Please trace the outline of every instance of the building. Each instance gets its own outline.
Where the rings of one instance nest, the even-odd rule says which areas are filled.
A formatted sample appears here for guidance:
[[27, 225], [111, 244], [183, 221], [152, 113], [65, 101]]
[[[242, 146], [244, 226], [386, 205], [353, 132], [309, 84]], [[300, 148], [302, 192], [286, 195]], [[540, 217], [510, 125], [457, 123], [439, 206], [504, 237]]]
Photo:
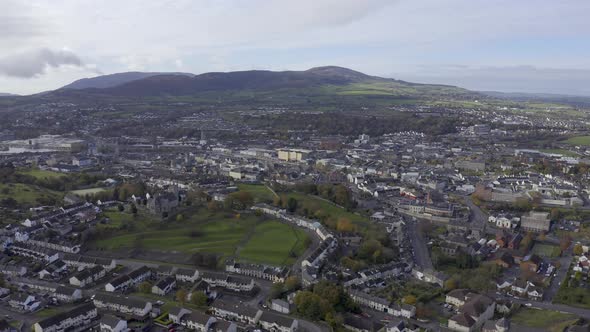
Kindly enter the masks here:
[[57, 332], [73, 330], [84, 330], [84, 326], [88, 328], [92, 326], [94, 321], [98, 316], [97, 308], [91, 303], [87, 303], [73, 309], [42, 320], [34, 324], [33, 328], [35, 332]]
[[106, 276], [106, 271], [103, 267], [99, 265], [95, 265], [94, 267], [84, 269], [84, 270], [80, 271], [70, 278], [69, 281], [70, 285], [80, 287], [84, 287], [88, 285], [93, 283], [102, 278]]
[[217, 300], [212, 305], [210, 308], [215, 316], [223, 319], [236, 321], [247, 324], [255, 325], [258, 321], [262, 314], [262, 311], [256, 308], [251, 307], [244, 305], [237, 305], [231, 304]]
[[285, 161], [295, 161], [299, 162], [304, 161], [306, 160], [311, 151], [309, 150], [300, 149], [282, 148], [284, 149], [279, 149], [277, 150], [279, 159]]
[[176, 278], [173, 276], [169, 276], [160, 280], [154, 285], [152, 287], [151, 291], [152, 293], [157, 295], [164, 296], [172, 291], [176, 286]]
[[297, 330], [298, 326], [298, 320], [284, 316], [278, 315], [277, 314], [265, 311], [263, 312], [258, 321], [258, 323], [264, 330], [274, 332], [293, 332]]
[[289, 314], [291, 311], [291, 305], [287, 302], [283, 300], [279, 299], [272, 299], [271, 304], [271, 309], [278, 312], [285, 314]]
[[127, 297], [109, 294], [107, 293], [97, 293], [94, 298], [93, 302], [97, 308], [107, 310], [115, 313], [132, 317], [142, 319], [148, 316], [152, 309], [152, 303], [136, 297]]
[[253, 290], [255, 285], [254, 280], [250, 278], [237, 277], [220, 273], [208, 272], [202, 273], [202, 280], [208, 284], [212, 287], [219, 287], [227, 289], [232, 291], [239, 292], [249, 292]]
[[101, 317], [99, 326], [100, 328], [100, 332], [124, 332], [128, 331], [127, 325], [127, 321], [112, 315], [106, 314]]
[[550, 229], [550, 225], [551, 221], [549, 217], [549, 212], [541, 212], [531, 211], [526, 215], [521, 216], [521, 229], [527, 231], [540, 233], [541, 232], [548, 232]]

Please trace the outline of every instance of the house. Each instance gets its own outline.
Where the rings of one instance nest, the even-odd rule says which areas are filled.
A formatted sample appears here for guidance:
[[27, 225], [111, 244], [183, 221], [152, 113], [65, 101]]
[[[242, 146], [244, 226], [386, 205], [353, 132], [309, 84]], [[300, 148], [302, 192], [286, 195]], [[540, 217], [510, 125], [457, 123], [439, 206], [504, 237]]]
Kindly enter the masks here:
[[390, 321], [386, 327], [384, 332], [416, 332], [421, 331], [419, 327], [412, 324], [410, 324], [401, 319], [397, 319], [395, 320], [390, 320]]
[[160, 280], [153, 286], [152, 287], [151, 292], [154, 294], [158, 295], [163, 296], [171, 292], [176, 286], [176, 278], [172, 276], [170, 276]]
[[126, 297], [105, 293], [97, 293], [94, 298], [93, 302], [97, 308], [115, 312], [115, 313], [132, 317], [142, 319], [148, 316], [152, 309], [152, 303], [136, 297]]
[[115, 292], [120, 290], [124, 290], [131, 286], [132, 285], [132, 281], [129, 277], [129, 276], [124, 274], [119, 276], [118, 276], [105, 285], [105, 291], [110, 292]]
[[365, 306], [377, 311], [389, 313], [390, 309], [391, 302], [385, 299], [379, 297], [373, 296], [363, 292], [353, 290], [349, 290], [348, 293], [353, 301], [363, 306]]
[[285, 314], [289, 314], [291, 310], [291, 305], [287, 302], [283, 300], [279, 299], [272, 299], [271, 304], [271, 309], [278, 312]]
[[212, 304], [211, 309], [215, 316], [221, 318], [253, 325], [257, 323], [259, 319], [262, 314], [261, 310], [244, 305], [237, 305], [231, 304], [217, 300]]
[[180, 324], [180, 322], [183, 316], [191, 313], [191, 310], [190, 310], [183, 308], [178, 307], [174, 307], [169, 310], [169, 311], [168, 315], [170, 320], [175, 324]]
[[195, 269], [190, 269], [180, 268], [176, 270], [175, 275], [177, 281], [194, 283], [198, 280], [199, 276], [199, 271]]
[[407, 304], [403, 304], [401, 307], [401, 316], [405, 318], [409, 319], [415, 316], [416, 311], [416, 307], [412, 305]]
[[34, 324], [33, 328], [35, 332], [54, 332], [74, 330], [85, 330], [85, 327], [90, 327], [92, 323], [98, 316], [97, 308], [91, 303], [86, 303], [69, 311], [60, 313], [54, 316], [42, 320]]
[[258, 321], [258, 323], [264, 330], [274, 332], [295, 332], [298, 328], [298, 320], [266, 311], [263, 312]]
[[106, 314], [101, 317], [100, 322], [100, 332], [123, 332], [128, 331], [127, 325], [127, 321], [118, 317]]
[[483, 324], [494, 316], [495, 308], [495, 302], [490, 298], [484, 295], [469, 292], [463, 297], [463, 301], [460, 301], [461, 294], [465, 294], [465, 289], [460, 292], [457, 292], [451, 296], [450, 300], [454, 303], [458, 304], [463, 303], [458, 309], [458, 313], [449, 319], [448, 324], [448, 328], [452, 330], [469, 332], [479, 330]]
[[451, 291], [447, 294], [445, 298], [445, 302], [452, 305], [456, 307], [459, 307], [465, 304], [466, 297], [470, 292], [469, 290], [465, 289], [456, 289]]
[[232, 291], [239, 292], [249, 292], [253, 290], [255, 285], [253, 279], [251, 279], [227, 275], [220, 273], [208, 272], [202, 273], [202, 280], [204, 281], [212, 287], [219, 287], [227, 289]]
[[508, 332], [510, 329], [510, 322], [508, 319], [504, 318], [500, 318], [500, 319], [496, 321], [490, 320], [486, 321], [486, 322], [482, 328], [482, 332]]
[[217, 320], [217, 322], [212, 326], [211, 330], [214, 332], [237, 332], [238, 328], [236, 324], [232, 322], [221, 320]]
[[451, 317], [448, 321], [448, 327], [450, 330], [462, 332], [471, 332], [475, 330], [475, 325], [476, 321], [467, 313], [460, 313]]
[[209, 331], [213, 324], [217, 321], [215, 318], [205, 314], [198, 311], [194, 311], [187, 314], [183, 315], [180, 321], [180, 325], [193, 330], [205, 332]]
[[39, 306], [40, 302], [36, 300], [35, 296], [29, 294], [21, 293], [15, 293], [17, 294], [12, 294], [9, 298], [8, 302], [9, 306], [15, 309], [23, 311], [32, 311], [36, 310]]
[[375, 332], [379, 331], [383, 328], [382, 324], [371, 321], [373, 320], [365, 319], [364, 317], [349, 315], [345, 315], [343, 323], [344, 327], [348, 330], [356, 332]]
[[103, 267], [99, 265], [95, 265], [95, 266], [88, 268], [83, 269], [70, 278], [69, 281], [70, 285], [81, 287], [84, 287], [95, 282], [100, 279], [101, 279], [106, 275], [106, 271]]
[[81, 299], [82, 297], [82, 291], [79, 289], [71, 287], [65, 286], [58, 286], [55, 291], [54, 295], [60, 302], [65, 303], [69, 303], [77, 301]]

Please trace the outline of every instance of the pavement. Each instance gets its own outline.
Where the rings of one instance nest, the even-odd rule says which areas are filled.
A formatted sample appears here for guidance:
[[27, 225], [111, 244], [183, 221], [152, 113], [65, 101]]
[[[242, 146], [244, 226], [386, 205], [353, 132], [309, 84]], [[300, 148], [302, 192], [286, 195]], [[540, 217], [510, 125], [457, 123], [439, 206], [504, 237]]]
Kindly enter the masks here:
[[432, 261], [425, 241], [422, 235], [418, 229], [418, 220], [413, 220], [408, 222], [407, 223], [407, 234], [410, 240], [414, 253], [414, 257], [415, 263], [419, 266], [424, 269], [433, 269]]

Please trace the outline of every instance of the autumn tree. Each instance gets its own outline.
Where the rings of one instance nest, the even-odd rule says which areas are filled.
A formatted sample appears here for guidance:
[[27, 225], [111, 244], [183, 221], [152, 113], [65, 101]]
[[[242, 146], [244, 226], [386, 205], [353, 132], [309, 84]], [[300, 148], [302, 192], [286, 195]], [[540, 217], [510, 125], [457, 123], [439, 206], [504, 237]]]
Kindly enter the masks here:
[[182, 304], [183, 304], [186, 302], [188, 294], [187, 289], [186, 291], [183, 287], [176, 292], [175, 297], [176, 301]]

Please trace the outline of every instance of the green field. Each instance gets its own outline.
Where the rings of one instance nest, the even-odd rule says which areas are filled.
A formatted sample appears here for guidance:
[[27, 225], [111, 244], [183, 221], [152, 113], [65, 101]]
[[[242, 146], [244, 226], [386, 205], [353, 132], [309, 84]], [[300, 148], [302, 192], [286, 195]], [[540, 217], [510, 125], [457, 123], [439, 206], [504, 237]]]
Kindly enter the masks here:
[[0, 199], [13, 198], [21, 205], [30, 206], [44, 204], [49, 204], [49, 201], [53, 200], [60, 202], [63, 198], [63, 193], [50, 190], [36, 186], [19, 183], [13, 184], [0, 184]]
[[367, 223], [369, 218], [349, 212], [335, 204], [317, 197], [295, 192], [286, 193], [287, 198], [294, 197], [298, 202], [298, 206], [302, 206], [306, 207], [311, 211], [316, 211], [315, 213], [318, 218], [325, 217], [334, 218], [332, 219], [346, 218], [358, 225], [362, 226]]
[[571, 137], [564, 142], [572, 145], [585, 146], [590, 146], [590, 136], [575, 136], [577, 137]]
[[18, 171], [20, 172], [18, 173], [32, 176], [38, 179], [50, 179], [62, 177], [63, 177], [67, 176], [63, 174], [62, 173], [50, 171], [42, 170], [35, 168], [32, 169], [23, 169]]
[[[522, 308], [511, 317], [513, 324], [538, 329], [541, 331], [547, 331], [554, 332], [563, 331], [565, 327], [569, 326], [576, 322], [578, 318], [575, 315], [563, 313], [555, 311], [535, 309], [531, 308]], [[513, 327], [517, 330], [517, 327]]]
[[238, 184], [238, 190], [250, 193], [254, 199], [255, 203], [264, 202], [269, 203], [273, 201], [274, 195], [272, 191], [268, 189], [265, 185], [243, 184]]
[[579, 154], [575, 153], [575, 152], [564, 149], [540, 149], [541, 152], [555, 154], [560, 154], [567, 157], [579, 157]]
[[559, 250], [560, 250], [558, 246], [546, 244], [536, 243], [532, 249], [532, 253], [536, 254], [542, 257], [549, 257], [551, 258], [558, 257]]
[[98, 187], [96, 188], [92, 188], [76, 190], [71, 191], [71, 193], [72, 193], [79, 196], [91, 195], [108, 190], [106, 188], [102, 188]]
[[292, 228], [277, 221], [264, 221], [252, 214], [242, 215], [238, 218], [222, 213], [211, 213], [205, 210], [199, 210], [197, 214], [193, 215], [185, 221], [170, 223], [162, 229], [161, 222], [147, 221], [141, 216], [135, 217], [128, 213], [112, 212], [104, 213], [111, 219], [111, 223], [101, 227], [106, 228], [118, 228], [125, 223], [135, 223], [134, 230], [117, 232], [112, 236], [102, 237], [92, 245], [97, 248], [106, 250], [139, 248], [157, 251], [170, 252], [181, 252], [189, 254], [197, 252], [219, 253], [224, 257], [233, 257], [249, 261], [272, 264], [289, 263], [295, 258], [289, 253], [301, 254], [304, 250], [307, 234], [300, 230]]
[[303, 230], [278, 222], [265, 222], [255, 226], [254, 233], [243, 248], [239, 252], [240, 259], [252, 262], [266, 262], [275, 265], [288, 265], [293, 263], [297, 257], [303, 254], [305, 250], [305, 240], [308, 236]]

